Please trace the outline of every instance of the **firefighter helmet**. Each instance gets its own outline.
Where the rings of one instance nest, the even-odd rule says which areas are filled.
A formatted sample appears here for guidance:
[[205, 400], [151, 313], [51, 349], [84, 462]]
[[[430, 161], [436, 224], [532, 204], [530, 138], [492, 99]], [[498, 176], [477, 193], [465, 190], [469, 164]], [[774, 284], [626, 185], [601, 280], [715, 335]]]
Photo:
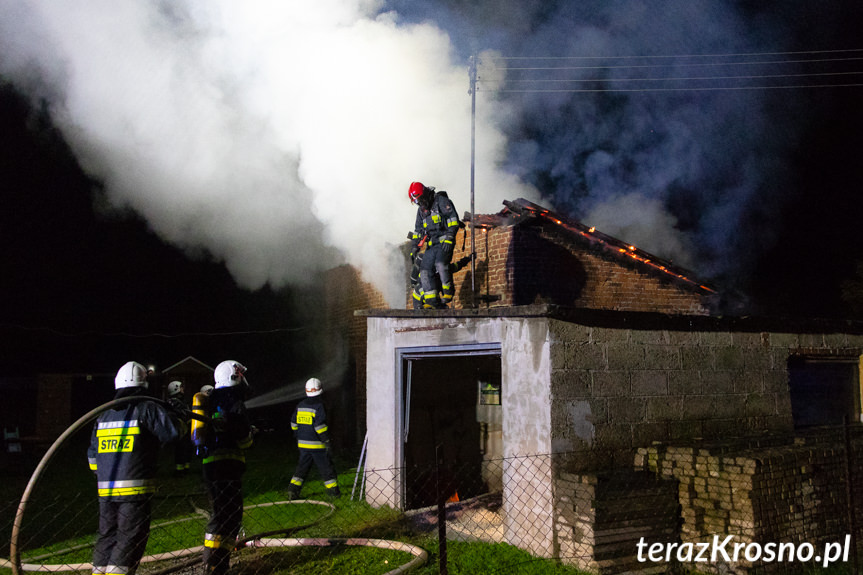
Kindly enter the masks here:
[[215, 389], [236, 386], [242, 384], [248, 385], [244, 375], [247, 368], [238, 362], [231, 360], [227, 360], [219, 363], [214, 372]]
[[123, 365], [117, 373], [115, 377], [115, 389], [134, 387], [147, 387], [147, 377], [148, 373], [147, 368], [138, 362], [130, 361]]
[[168, 384], [167, 391], [169, 397], [173, 397], [184, 393], [184, 384], [179, 381], [173, 381]]
[[314, 397], [320, 395], [322, 392], [322, 385], [321, 381], [317, 378], [309, 378], [305, 384], [305, 392], [308, 397]]
[[417, 204], [425, 192], [426, 188], [421, 182], [412, 182], [409, 187], [409, 198], [412, 204]]
[[207, 396], [211, 395], [214, 389], [215, 388], [211, 385], [205, 385], [200, 388], [200, 393], [202, 393], [206, 395]]

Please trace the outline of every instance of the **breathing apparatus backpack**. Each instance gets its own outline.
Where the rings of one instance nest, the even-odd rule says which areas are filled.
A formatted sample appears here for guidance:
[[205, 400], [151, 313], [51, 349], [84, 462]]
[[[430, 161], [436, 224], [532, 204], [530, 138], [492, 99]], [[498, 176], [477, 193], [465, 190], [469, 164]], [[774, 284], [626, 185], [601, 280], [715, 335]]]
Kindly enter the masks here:
[[196, 418], [192, 418], [191, 423], [191, 439], [196, 451], [197, 455], [202, 455], [206, 445], [209, 428], [210, 412], [210, 398], [208, 394], [203, 392], [199, 392], [194, 395], [192, 405], [192, 412], [194, 415], [201, 416], [201, 419]]

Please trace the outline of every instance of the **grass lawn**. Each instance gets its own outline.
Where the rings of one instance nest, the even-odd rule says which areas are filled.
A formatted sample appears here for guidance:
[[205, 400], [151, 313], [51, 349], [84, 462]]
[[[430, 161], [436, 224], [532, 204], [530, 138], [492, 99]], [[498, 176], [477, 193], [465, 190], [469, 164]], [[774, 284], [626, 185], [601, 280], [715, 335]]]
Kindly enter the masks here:
[[[438, 545], [435, 532], [418, 533], [411, 530], [400, 511], [389, 508], [373, 509], [364, 502], [349, 500], [356, 472], [354, 453], [336, 460], [343, 497], [329, 503], [322, 482], [313, 468], [301, 496], [323, 502], [279, 504], [287, 499], [287, 490], [298, 452], [291, 436], [280, 432], [260, 433], [247, 456], [248, 469], [244, 477], [244, 535], [267, 534], [267, 538], [365, 538], [397, 541], [420, 547], [428, 553], [427, 563], [412, 572], [422, 574], [438, 574]], [[89, 431], [82, 430], [57, 451], [32, 493], [24, 515], [19, 544], [24, 562], [73, 564], [89, 562], [98, 516], [94, 477], [87, 467], [86, 454]], [[305, 573], [385, 573], [412, 560], [411, 553], [374, 547], [335, 544], [330, 546], [274, 547], [242, 550], [236, 554], [235, 571], [244, 575], [295, 573], [300, 566]], [[198, 460], [187, 475], [174, 478], [170, 450], [163, 450], [160, 462], [161, 489], [154, 505], [154, 517], [146, 554], [171, 553], [201, 545], [209, 506], [203, 487]], [[531, 555], [507, 544], [465, 543], [450, 541], [448, 547], [448, 573], [538, 573], [570, 574], [579, 572], [551, 561], [534, 559]], [[40, 459], [38, 455], [25, 456], [21, 461], [22, 473], [12, 473], [6, 468], [0, 487], [0, 555], [8, 558], [12, 524], [23, 490]], [[140, 573], [155, 568], [147, 564]], [[0, 575], [11, 572], [7, 569], [0, 569]]]

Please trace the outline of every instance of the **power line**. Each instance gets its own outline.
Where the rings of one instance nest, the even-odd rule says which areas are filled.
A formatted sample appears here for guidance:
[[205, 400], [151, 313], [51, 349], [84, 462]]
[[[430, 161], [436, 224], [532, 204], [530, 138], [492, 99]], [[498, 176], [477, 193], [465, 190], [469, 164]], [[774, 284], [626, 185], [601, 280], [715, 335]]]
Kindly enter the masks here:
[[790, 56], [803, 55], [850, 53], [863, 53], [863, 48], [855, 49], [821, 50], [777, 52], [726, 53], [704, 54], [634, 55], [610, 56], [600, 56], [596, 55], [590, 56], [498, 56], [491, 55], [487, 56], [483, 60], [556, 60], [601, 59], [605, 60], [626, 59], [662, 59], [697, 58], [775, 56], [786, 55]]
[[495, 68], [504, 71], [527, 71], [570, 70], [623, 69], [648, 69], [689, 67], [761, 65], [782, 64], [827, 63], [861, 61], [863, 57], [856, 57], [852, 58], [828, 59], [782, 60], [764, 60], [748, 61], [693, 63], [655, 64], [620, 65], [578, 66], [543, 66], [521, 67], [507, 67]]
[[710, 76], [666, 77], [609, 78], [581, 79], [553, 79], [509, 80], [508, 83], [577, 83], [600, 82], [657, 81], [684, 81], [699, 80], [708, 81], [730, 79], [759, 79], [782, 78], [798, 78], [832, 76], [855, 75], [863, 75], [863, 69], [862, 71], [785, 74], [740, 75]]
[[[623, 88], [573, 89], [498, 89], [493, 92], [513, 93], [525, 93], [529, 92], [534, 93], [577, 93], [582, 92], [586, 93], [597, 92], [605, 93], [618, 92], [685, 92], [702, 91], [759, 90], [782, 89], [800, 89], [809, 88], [813, 89], [822, 88], [857, 87], [863, 87], [863, 83], [856, 83], [854, 84], [838, 84], [804, 85], [760, 86], [714, 87], [692, 87], [670, 88], [633, 88], [629, 89]], [[490, 91], [488, 90], [477, 90], [480, 91]]]
[[[859, 65], [863, 57], [850, 55], [863, 53], [863, 49], [853, 49], [786, 52], [764, 52], [713, 54], [694, 54], [642, 56], [542, 56], [520, 57], [493, 56], [483, 60], [486, 64], [477, 86], [477, 91], [507, 93], [603, 93], [694, 92], [795, 89], [858, 88], [863, 86], [860, 82], [825, 82], [826, 79], [863, 75], [863, 69]], [[754, 73], [668, 76], [645, 74], [629, 77], [558, 77], [565, 72], [604, 71], [617, 74], [621, 71], [652, 71], [715, 67], [738, 68], [743, 67], [760, 66], [765, 70], [762, 74]], [[539, 65], [543, 62], [572, 61], [593, 61], [598, 60], [617, 62], [639, 60], [649, 62], [641, 64]], [[527, 65], [497, 67], [494, 62], [523, 62]], [[777, 68], [796, 65], [801, 71], [781, 72]], [[640, 82], [647, 85], [639, 87], [622, 87], [622, 84]], [[819, 83], [799, 83], [800, 79], [819, 79]], [[659, 83], [678, 82], [680, 86], [655, 86]], [[757, 84], [741, 85], [743, 81], [761, 81]], [[817, 64], [821, 69], [803, 71]], [[775, 59], [774, 56], [793, 56], [786, 59]], [[797, 56], [822, 56], [830, 57], [801, 58]], [[648, 63], [652, 60], [665, 60], [661, 63]], [[797, 79], [796, 83], [780, 83]], [[765, 80], [778, 82], [764, 84]], [[708, 81], [717, 85], [704, 85]], [[579, 87], [586, 84], [594, 86]], [[741, 58], [758, 58], [746, 60]]]
[[287, 328], [276, 328], [265, 330], [250, 330], [215, 332], [190, 332], [168, 333], [153, 332], [147, 333], [115, 332], [89, 331], [71, 332], [45, 326], [33, 327], [7, 323], [1, 323], [2, 328], [14, 329], [22, 331], [47, 333], [64, 337], [76, 338], [81, 337], [110, 337], [147, 338], [157, 338], [170, 339], [186, 337], [217, 337], [247, 335], [268, 335], [276, 333], [302, 332], [307, 327]]

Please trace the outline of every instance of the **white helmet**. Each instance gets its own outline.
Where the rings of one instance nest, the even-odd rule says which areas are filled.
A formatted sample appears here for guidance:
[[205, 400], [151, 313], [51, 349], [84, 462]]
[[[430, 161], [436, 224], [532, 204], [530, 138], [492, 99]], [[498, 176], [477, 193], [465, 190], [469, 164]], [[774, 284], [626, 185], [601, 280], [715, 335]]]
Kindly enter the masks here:
[[169, 397], [173, 397], [180, 394], [184, 393], [184, 384], [179, 381], [173, 381], [168, 384], [167, 391]]
[[206, 395], [206, 396], [210, 396], [215, 388], [211, 385], [205, 385], [200, 388], [200, 393], [202, 393]]
[[147, 378], [148, 372], [146, 367], [139, 363], [131, 361], [123, 365], [117, 373], [115, 377], [115, 389], [134, 387], [147, 387]]
[[322, 392], [322, 385], [321, 381], [317, 378], [309, 378], [305, 384], [305, 392], [308, 397], [314, 397], [320, 395]]
[[248, 386], [248, 382], [245, 380], [244, 373], [247, 368], [238, 362], [231, 360], [227, 360], [222, 362], [216, 367], [214, 372], [215, 388], [233, 387], [244, 383]]

